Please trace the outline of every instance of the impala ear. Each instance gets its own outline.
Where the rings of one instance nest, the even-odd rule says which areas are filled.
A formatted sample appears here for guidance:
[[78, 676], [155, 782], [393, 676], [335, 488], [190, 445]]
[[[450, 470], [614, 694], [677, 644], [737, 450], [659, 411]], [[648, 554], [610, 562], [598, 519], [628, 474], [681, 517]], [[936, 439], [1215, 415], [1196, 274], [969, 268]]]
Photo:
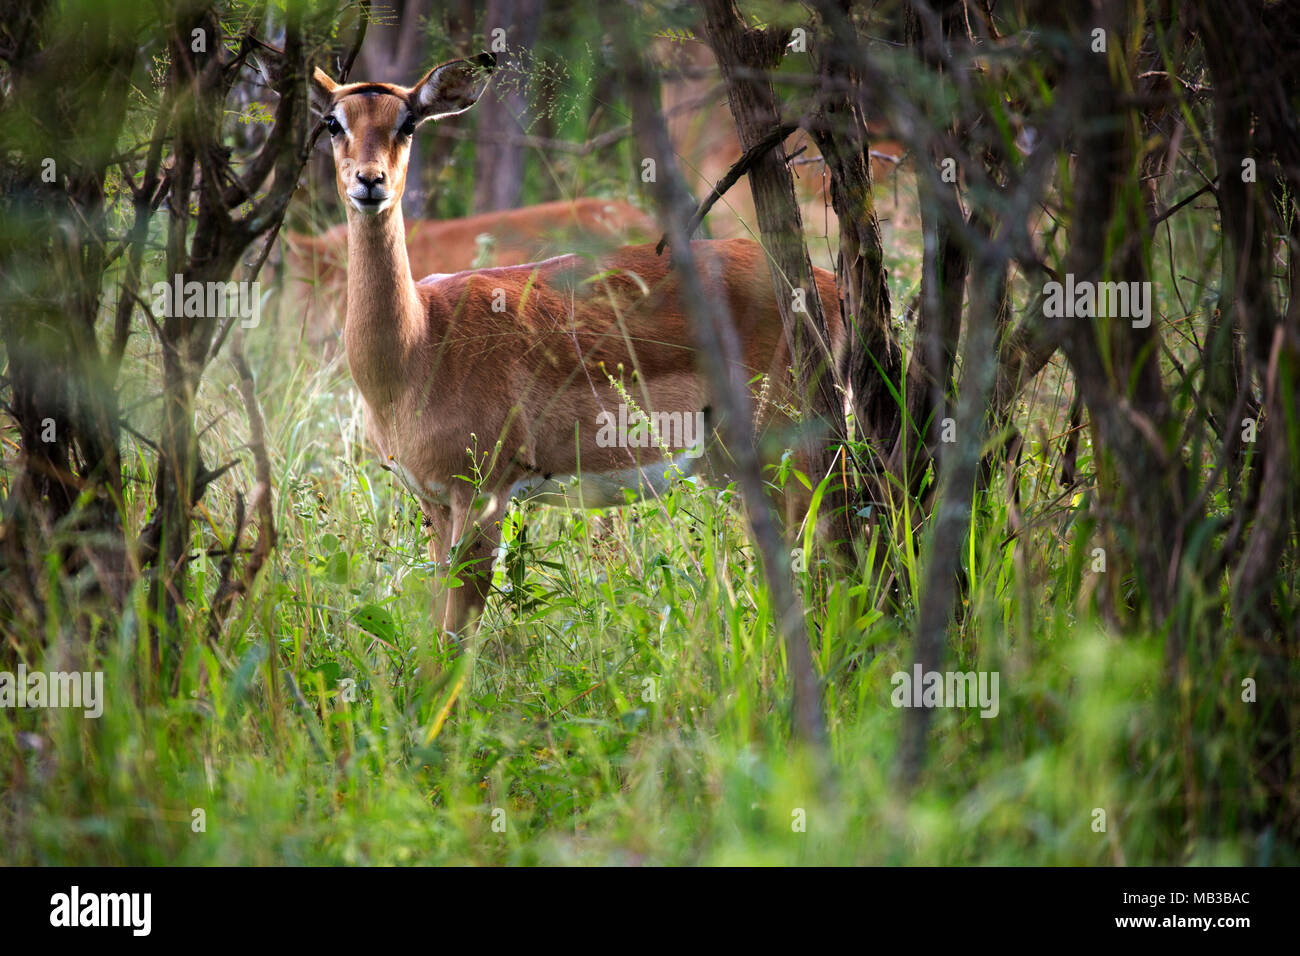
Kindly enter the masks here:
[[409, 97], [418, 122], [458, 114], [470, 108], [479, 98], [486, 88], [496, 64], [495, 54], [485, 52], [471, 59], [457, 59], [433, 68], [409, 91]]
[[309, 86], [311, 106], [319, 112], [324, 112], [332, 102], [332, 96], [338, 85], [322, 70], [318, 66], [314, 71]]

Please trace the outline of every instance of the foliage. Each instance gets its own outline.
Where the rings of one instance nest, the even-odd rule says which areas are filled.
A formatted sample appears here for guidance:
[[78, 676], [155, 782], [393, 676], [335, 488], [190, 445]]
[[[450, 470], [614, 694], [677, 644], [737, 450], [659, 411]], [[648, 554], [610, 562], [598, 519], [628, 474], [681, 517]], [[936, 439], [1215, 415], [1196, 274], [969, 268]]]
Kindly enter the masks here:
[[[158, 582], [135, 564], [120, 596], [95, 585], [85, 515], [108, 501], [111, 521], [91, 523], [130, 556], [156, 514], [165, 340], [138, 309], [111, 383], [117, 482], [86, 468], [86, 490], [17, 549], [12, 538], [32, 442], [15, 399], [16, 335], [6, 335], [1, 477], [7, 532], [0, 669], [102, 669], [107, 703], [98, 720], [72, 710], [5, 709], [0, 715], [0, 862], [8, 864], [1298, 864], [1294, 689], [1297, 564], [1292, 511], [1255, 618], [1242, 616], [1234, 565], [1213, 558], [1245, 535], [1233, 522], [1258, 504], [1260, 451], [1225, 441], [1240, 417], [1216, 389], [1220, 354], [1206, 347], [1234, 297], [1221, 209], [1208, 199], [1166, 217], [1141, 249], [1163, 340], [1156, 362], [1168, 393], [1162, 436], [1197, 503], [1164, 604], [1152, 612], [1143, 537], [1112, 452], [1077, 412], [1080, 346], [1046, 360], [981, 438], [968, 527], [954, 540], [934, 540], [935, 463], [903, 457], [887, 494], [862, 508], [858, 562], [848, 570], [812, 539], [815, 513], [793, 538], [804, 559], [794, 571], [822, 689], [831, 773], [790, 743], [789, 675], [770, 596], [732, 486], [712, 489], [681, 480], [663, 497], [595, 514], [522, 507], [510, 513], [483, 627], [461, 646], [435, 633], [419, 508], [372, 460], [345, 360], [303, 346], [293, 303], [272, 289], [261, 324], [243, 337], [265, 423], [277, 544], [238, 600], [221, 592], [256, 469], [238, 368], [219, 356], [194, 380], [193, 421], [213, 478], [196, 504], [174, 621], [160, 621]], [[935, 547], [956, 555], [958, 586], [944, 632], [947, 667], [1001, 675], [998, 717], [967, 709], [936, 710], [924, 770], [910, 789], [898, 778], [906, 712], [891, 705], [892, 675], [909, 670]], [[958, 89], [915, 62], [898, 41], [875, 61], [910, 81], [897, 88], [929, 118], [978, 106], [988, 117], [971, 150], [1000, 141], [1013, 174], [1024, 172], [1016, 137], [1056, 106], [1056, 81], [1038, 71], [1051, 57], [996, 67], [990, 86]], [[538, 134], [577, 143], [629, 121], [593, 16], [576, 9], [533, 50], [554, 91]], [[914, 312], [924, 308], [924, 232], [936, 229], [915, 165], [912, 173], [876, 186], [894, 319], [907, 355], [918, 353]], [[1195, 45], [1155, 13], [1144, 28], [1184, 91], [1170, 102], [1188, 152], [1212, 169], [1221, 125]], [[639, 164], [629, 141], [529, 163], [522, 202], [562, 195], [636, 193]], [[1078, 165], [1062, 151], [1033, 229], [1035, 255], [1058, 275], [1074, 262]], [[108, 146], [141, 159], [163, 105], [167, 42], [156, 37], [131, 69], [130, 100]], [[47, 129], [7, 129], [3, 255], [12, 263], [33, 220], [14, 150], [39, 156]], [[1268, 401], [1295, 455], [1294, 367], [1275, 357], [1271, 393], [1258, 355], [1236, 388], [1256, 415]], [[106, 162], [100, 243], [110, 247], [133, 230], [141, 169]], [[252, 156], [275, 126], [270, 100], [226, 101], [221, 140], [238, 159]], [[120, 255], [101, 264], [89, 309], [95, 352], [113, 353], [115, 305], [131, 263]], [[433, 201], [443, 214], [465, 213], [474, 186], [473, 145], [455, 144]], [[1034, 315], [1043, 278], [1022, 253], [1009, 278], [1010, 328]], [[167, 216], [146, 216], [139, 288], [167, 274]], [[1292, 238], [1273, 247], [1295, 273], [1295, 196], [1279, 187], [1270, 200]], [[933, 422], [909, 420], [916, 379], [888, 383], [912, 438], [920, 444]], [[669, 43], [697, 43], [679, 11], [645, 7]], [[1188, 165], [1161, 185], [1161, 210], [1204, 184]], [[267, 14], [263, 5], [218, 4], [228, 33]], [[1280, 316], [1295, 313], [1294, 278], [1267, 287]], [[1099, 222], [1107, 250], [1122, 242], [1124, 217]], [[795, 13], [768, 3], [748, 13], [760, 25]], [[12, 584], [19, 550], [36, 599]], [[785, 464], [766, 480], [818, 484]], [[19, 50], [12, 28], [0, 36], [6, 71]], [[797, 97], [797, 70], [786, 62], [782, 96]], [[343, 47], [318, 24], [320, 51]], [[148, 636], [167, 636], [165, 667]], [[1259, 679], [1259, 700], [1244, 697], [1244, 679]], [[927, 412], [938, 423], [955, 387]]]

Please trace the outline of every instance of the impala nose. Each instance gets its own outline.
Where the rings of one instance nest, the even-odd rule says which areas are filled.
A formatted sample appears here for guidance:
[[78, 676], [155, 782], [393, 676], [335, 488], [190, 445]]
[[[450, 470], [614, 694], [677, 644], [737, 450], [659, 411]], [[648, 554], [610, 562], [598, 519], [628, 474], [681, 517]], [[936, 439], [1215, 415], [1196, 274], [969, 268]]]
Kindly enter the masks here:
[[386, 186], [386, 178], [383, 171], [371, 168], [365, 171], [355, 171], [354, 176], [356, 184], [348, 190], [348, 195], [355, 207], [363, 212], [372, 213], [386, 207], [392, 197]]

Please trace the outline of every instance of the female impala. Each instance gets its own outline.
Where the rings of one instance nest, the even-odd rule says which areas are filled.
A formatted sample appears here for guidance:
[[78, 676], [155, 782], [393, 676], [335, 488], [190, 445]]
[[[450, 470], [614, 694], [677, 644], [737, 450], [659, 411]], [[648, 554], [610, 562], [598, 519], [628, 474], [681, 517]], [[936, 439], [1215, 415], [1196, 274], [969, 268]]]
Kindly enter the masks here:
[[[430, 276], [417, 283], [410, 273], [401, 206], [411, 139], [418, 124], [466, 111], [484, 90], [494, 59], [485, 54], [436, 67], [411, 88], [375, 83], [336, 84], [319, 69], [314, 73], [336, 162], [337, 186], [348, 215], [348, 269], [344, 341], [350, 370], [365, 403], [368, 435], [387, 466], [417, 498], [432, 534], [428, 550], [443, 575], [452, 567], [466, 584], [447, 590], [442, 626], [455, 631], [483, 606], [491, 586], [491, 561], [500, 536], [500, 519], [513, 496], [594, 507], [625, 503], [624, 490], [656, 492], [668, 486], [669, 475], [699, 463], [689, 455], [670, 460], [653, 442], [609, 441], [609, 421], [626, 422], [628, 397], [647, 412], [694, 417], [708, 406], [705, 384], [698, 373], [667, 257], [656, 256], [652, 245], [624, 247], [591, 262], [573, 254], [527, 265]], [[748, 240], [693, 243], [709, 291], [728, 303], [747, 376], [769, 375], [763, 420], [791, 401], [786, 343], [762, 248]], [[833, 275], [815, 270], [835, 346], [841, 354], [844, 339]], [[688, 443], [680, 432], [660, 443], [679, 452]], [[609, 380], [622, 367], [628, 374], [627, 394]]]

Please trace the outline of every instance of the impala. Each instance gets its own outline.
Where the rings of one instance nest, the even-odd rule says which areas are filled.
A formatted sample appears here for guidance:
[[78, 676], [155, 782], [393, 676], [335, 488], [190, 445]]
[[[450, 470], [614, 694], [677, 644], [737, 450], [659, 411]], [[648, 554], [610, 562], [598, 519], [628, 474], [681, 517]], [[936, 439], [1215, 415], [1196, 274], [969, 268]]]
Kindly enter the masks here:
[[[485, 54], [435, 67], [412, 87], [373, 83], [337, 84], [318, 69], [313, 78], [335, 157], [337, 187], [348, 216], [348, 262], [344, 338], [347, 360], [366, 412], [368, 436], [384, 464], [415, 495], [431, 533], [429, 544], [443, 627], [453, 632], [465, 626], [487, 600], [502, 517], [512, 498], [594, 507], [625, 504], [624, 490], [656, 495], [694, 467], [709, 475], [710, 461], [678, 442], [609, 441], [609, 428], [630, 401], [647, 413], [693, 416], [708, 410], [708, 389], [696, 367], [690, 336], [668, 260], [648, 245], [620, 248], [593, 260], [571, 254], [531, 264], [430, 276], [418, 282], [412, 277], [400, 204], [412, 137], [419, 124], [470, 109], [487, 84], [494, 58]], [[747, 239], [694, 242], [693, 246], [708, 292], [728, 305], [747, 377], [767, 376], [757, 424], [766, 429], [793, 403], [788, 352], [763, 249]], [[845, 341], [832, 274], [817, 269], [817, 280], [838, 355]], [[458, 588], [445, 578], [452, 571], [463, 582]]]
[[[654, 220], [629, 203], [609, 199], [581, 198], [570, 201], [557, 201], [449, 220], [417, 220], [407, 226], [406, 239], [412, 274], [450, 273], [472, 268], [481, 252], [488, 252], [492, 265], [503, 266], [532, 262], [564, 249], [598, 250], [657, 239]], [[309, 342], [332, 344], [343, 326], [347, 259], [347, 227], [346, 222], [317, 235], [286, 231], [284, 247], [288, 301], [294, 303]], [[490, 250], [483, 249], [484, 240], [490, 243]]]

